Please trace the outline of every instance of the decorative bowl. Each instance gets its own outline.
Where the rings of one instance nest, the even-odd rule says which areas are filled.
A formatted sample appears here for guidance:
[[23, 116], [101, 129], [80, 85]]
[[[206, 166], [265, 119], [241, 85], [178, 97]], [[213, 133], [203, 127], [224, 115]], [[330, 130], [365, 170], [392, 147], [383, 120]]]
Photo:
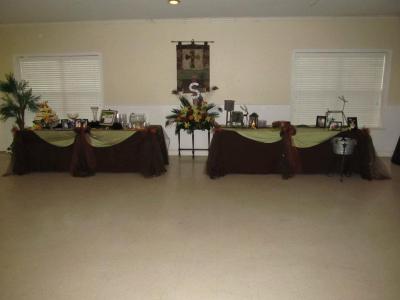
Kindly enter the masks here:
[[79, 116], [79, 114], [77, 113], [67, 113], [67, 117], [73, 120], [77, 119]]

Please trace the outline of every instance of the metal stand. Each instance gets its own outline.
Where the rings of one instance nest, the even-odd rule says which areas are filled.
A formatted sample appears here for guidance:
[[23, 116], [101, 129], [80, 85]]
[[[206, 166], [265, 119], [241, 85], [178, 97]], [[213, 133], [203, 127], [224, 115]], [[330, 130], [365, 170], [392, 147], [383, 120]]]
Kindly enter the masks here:
[[[333, 162], [335, 171], [339, 166], [340, 177], [340, 181], [343, 182], [343, 175], [351, 176], [352, 170], [352, 166], [353, 162], [352, 160], [355, 144], [356, 146], [356, 141], [350, 138], [341, 137], [337, 137], [332, 140], [333, 147], [333, 151], [335, 158]], [[347, 161], [347, 166], [345, 165]]]
[[195, 156], [195, 151], [209, 151], [210, 143], [210, 130], [207, 130], [208, 142], [208, 148], [195, 148], [194, 145], [194, 130], [191, 134], [192, 138], [192, 147], [190, 148], [181, 148], [181, 143], [180, 134], [180, 130], [178, 133], [178, 152], [179, 158], [181, 155], [181, 151], [192, 151], [192, 156], [193, 160]]
[[340, 181], [343, 182], [343, 175], [345, 163], [345, 156], [347, 143], [346, 145], [344, 142], [343, 147], [343, 151], [341, 163], [340, 170]]
[[232, 125], [232, 112], [230, 111], [226, 111], [226, 125], [227, 127], [231, 127]]

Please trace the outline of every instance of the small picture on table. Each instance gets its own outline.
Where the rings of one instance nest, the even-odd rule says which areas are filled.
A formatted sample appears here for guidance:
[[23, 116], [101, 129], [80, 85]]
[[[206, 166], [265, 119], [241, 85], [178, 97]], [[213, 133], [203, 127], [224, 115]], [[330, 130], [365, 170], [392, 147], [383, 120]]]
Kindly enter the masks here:
[[347, 124], [350, 129], [356, 129], [358, 128], [358, 124], [357, 117], [348, 117], [347, 120]]
[[316, 127], [319, 128], [325, 128], [326, 126], [326, 116], [317, 116], [316, 121]]
[[329, 129], [332, 130], [341, 130], [342, 126], [342, 122], [336, 121], [332, 121], [329, 125]]
[[244, 126], [243, 121], [244, 115], [243, 117], [243, 112], [239, 111], [235, 111], [231, 112], [231, 120], [232, 126]]
[[81, 119], [81, 127], [86, 128], [87, 128], [89, 123], [88, 119]]
[[62, 129], [67, 129], [71, 128], [69, 126], [69, 120], [67, 119], [62, 119], [61, 121], [61, 125]]
[[100, 116], [100, 125], [111, 126], [112, 126], [114, 122], [116, 117], [117, 111], [113, 110], [102, 110]]
[[82, 125], [82, 120], [80, 119], [76, 119], [75, 122], [75, 128], [80, 128]]

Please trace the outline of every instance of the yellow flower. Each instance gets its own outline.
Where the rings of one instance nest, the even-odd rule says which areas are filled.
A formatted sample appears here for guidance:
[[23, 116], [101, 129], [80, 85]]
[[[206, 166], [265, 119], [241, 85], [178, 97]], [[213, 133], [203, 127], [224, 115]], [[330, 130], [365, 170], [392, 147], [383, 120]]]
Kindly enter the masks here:
[[184, 125], [185, 128], [189, 128], [190, 124], [189, 122], [185, 122]]

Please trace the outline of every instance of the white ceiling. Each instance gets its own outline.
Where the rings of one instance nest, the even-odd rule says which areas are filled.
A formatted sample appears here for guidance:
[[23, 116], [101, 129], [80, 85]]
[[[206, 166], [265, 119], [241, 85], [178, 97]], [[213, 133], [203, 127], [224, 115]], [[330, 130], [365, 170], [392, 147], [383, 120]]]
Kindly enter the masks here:
[[322, 16], [353, 16], [400, 15], [400, 0], [182, 0], [181, 5], [175, 6], [168, 5], [166, 0], [0, 0], [0, 23], [52, 22], [67, 21], [100, 20], [135, 19], [196, 18], [207, 18], [264, 17], [281, 17]]

